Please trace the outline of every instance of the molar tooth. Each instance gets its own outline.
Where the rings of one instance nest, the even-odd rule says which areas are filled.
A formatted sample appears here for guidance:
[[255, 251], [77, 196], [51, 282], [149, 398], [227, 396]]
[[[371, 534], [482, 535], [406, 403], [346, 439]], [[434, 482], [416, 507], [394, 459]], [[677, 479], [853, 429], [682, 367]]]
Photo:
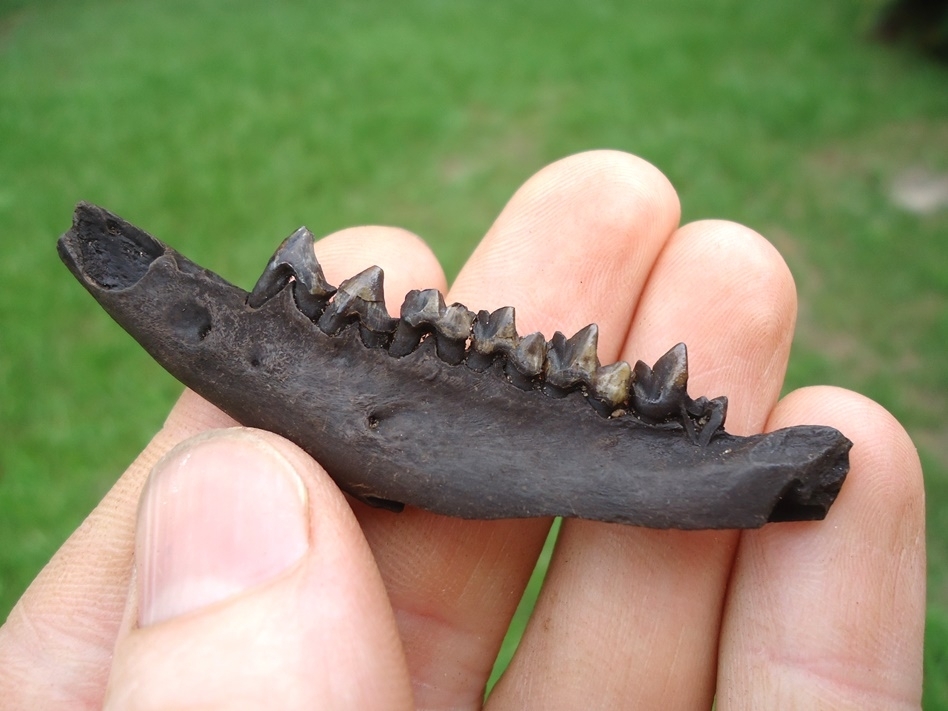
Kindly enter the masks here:
[[596, 350], [598, 338], [598, 325], [590, 324], [568, 339], [561, 332], [556, 332], [551, 341], [545, 369], [546, 382], [557, 388], [566, 389], [582, 384], [589, 385], [600, 364]]
[[632, 369], [628, 362], [619, 361], [612, 364], [598, 368], [592, 380], [591, 388], [594, 397], [603, 402], [610, 411], [619, 408], [629, 398], [629, 390], [632, 383]]
[[313, 250], [315, 238], [307, 228], [301, 227], [281, 243], [271, 258], [247, 299], [248, 305], [252, 308], [257, 308], [281, 291], [291, 280], [295, 280], [294, 293], [299, 308], [310, 318], [315, 321], [323, 311], [330, 297], [335, 293], [336, 289], [327, 282]]
[[508, 356], [508, 360], [505, 371], [511, 382], [516, 386], [522, 389], [532, 389], [533, 381], [543, 370], [547, 352], [547, 345], [542, 333], [537, 332], [522, 338], [515, 349]]
[[657, 420], [665, 420], [678, 415], [683, 404], [688, 401], [686, 389], [688, 376], [687, 351], [685, 343], [679, 343], [658, 359], [652, 368], [640, 360], [634, 367], [634, 380], [631, 392], [631, 402], [636, 411], [649, 418]]

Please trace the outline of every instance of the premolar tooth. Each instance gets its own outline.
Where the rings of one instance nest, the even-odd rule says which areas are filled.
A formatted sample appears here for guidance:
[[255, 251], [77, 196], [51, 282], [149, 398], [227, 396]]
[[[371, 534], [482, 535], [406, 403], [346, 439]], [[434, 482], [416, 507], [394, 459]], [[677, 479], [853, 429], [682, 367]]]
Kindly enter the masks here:
[[459, 364], [464, 358], [467, 340], [470, 336], [475, 314], [461, 304], [455, 303], [445, 309], [441, 317], [435, 325], [436, 344], [439, 357], [446, 362], [453, 365]]
[[335, 293], [336, 289], [327, 282], [313, 250], [315, 238], [307, 228], [301, 227], [281, 243], [271, 258], [247, 299], [248, 305], [252, 308], [258, 308], [285, 287], [291, 280], [295, 280], [294, 293], [299, 308], [314, 321], [319, 318], [330, 297]]
[[401, 316], [388, 352], [394, 357], [402, 357], [414, 351], [418, 346], [424, 334], [430, 332], [446, 309], [442, 294], [436, 289], [427, 289], [423, 290], [411, 290], [406, 296], [400, 311]]
[[688, 401], [687, 390], [688, 370], [686, 345], [679, 343], [662, 356], [651, 368], [641, 360], [637, 362], [634, 369], [634, 380], [631, 392], [631, 404], [638, 413], [654, 420], [666, 420], [678, 415], [683, 404]]
[[582, 384], [590, 385], [599, 364], [597, 352], [598, 328], [597, 324], [590, 324], [568, 339], [561, 332], [556, 332], [551, 340], [545, 368], [545, 381], [556, 388], [567, 389]]
[[339, 286], [336, 294], [329, 306], [318, 320], [318, 327], [329, 335], [334, 335], [348, 323], [357, 318], [364, 341], [367, 337], [376, 346], [386, 342], [394, 330], [397, 321], [388, 315], [383, 298], [383, 286], [384, 274], [379, 267], [373, 266], [342, 282]]
[[632, 377], [632, 369], [628, 362], [619, 361], [612, 364], [601, 367], [596, 371], [591, 387], [593, 396], [605, 404], [610, 411], [620, 407], [628, 400]]
[[414, 327], [436, 324], [445, 312], [446, 308], [443, 297], [437, 289], [426, 289], [424, 290], [412, 290], [406, 296], [400, 312], [402, 321]]
[[498, 309], [492, 313], [485, 311], [480, 311], [473, 325], [472, 336], [472, 348], [474, 352], [487, 356], [498, 353], [507, 354], [513, 351], [517, 346], [519, 338], [515, 326], [515, 309], [509, 306]]

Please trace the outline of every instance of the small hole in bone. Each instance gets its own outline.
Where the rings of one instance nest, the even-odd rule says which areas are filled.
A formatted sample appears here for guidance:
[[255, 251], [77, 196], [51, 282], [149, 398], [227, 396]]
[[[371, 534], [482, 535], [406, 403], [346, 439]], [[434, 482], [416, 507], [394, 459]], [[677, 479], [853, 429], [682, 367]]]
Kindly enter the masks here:
[[373, 430], [377, 430], [379, 426], [380, 419], [375, 413], [368, 415], [367, 420], [367, 425], [369, 429]]
[[212, 322], [210, 313], [204, 306], [193, 303], [180, 303], [172, 307], [168, 315], [170, 324], [178, 336], [184, 341], [194, 343], [202, 342], [212, 331]]

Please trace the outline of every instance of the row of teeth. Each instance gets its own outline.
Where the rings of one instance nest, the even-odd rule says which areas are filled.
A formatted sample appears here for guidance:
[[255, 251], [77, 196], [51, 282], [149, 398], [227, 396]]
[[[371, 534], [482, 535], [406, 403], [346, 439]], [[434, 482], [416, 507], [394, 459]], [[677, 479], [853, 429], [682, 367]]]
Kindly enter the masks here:
[[424, 339], [433, 336], [439, 358], [452, 366], [464, 363], [475, 371], [485, 371], [500, 359], [507, 379], [521, 389], [543, 388], [548, 394], [558, 397], [579, 389], [590, 396], [590, 402], [604, 416], [620, 415], [626, 408], [664, 420], [678, 413], [653, 411], [658, 403], [686, 399], [687, 356], [684, 344], [678, 344], [658, 361], [653, 369], [640, 361], [633, 369], [625, 360], [601, 367], [597, 356], [598, 325], [590, 324], [569, 338], [557, 331], [548, 343], [540, 332], [521, 337], [516, 332], [514, 307], [475, 313], [460, 304], [446, 305], [442, 294], [435, 289], [409, 291], [402, 306], [399, 320], [389, 316], [383, 297], [383, 271], [375, 265], [344, 281], [336, 289], [326, 282], [312, 247], [314, 237], [303, 227], [282, 243], [248, 298], [248, 305], [257, 309], [291, 282], [298, 307], [327, 335], [335, 335], [351, 323], [358, 323], [362, 340], [367, 347], [386, 348], [392, 357], [403, 357], [416, 350]]

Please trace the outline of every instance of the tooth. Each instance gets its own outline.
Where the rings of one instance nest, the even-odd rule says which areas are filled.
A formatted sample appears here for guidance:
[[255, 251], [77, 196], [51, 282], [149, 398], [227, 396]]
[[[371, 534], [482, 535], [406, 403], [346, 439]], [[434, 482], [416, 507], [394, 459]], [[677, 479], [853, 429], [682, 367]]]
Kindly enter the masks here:
[[470, 337], [472, 325], [475, 317], [474, 313], [462, 305], [456, 303], [447, 307], [435, 326], [436, 344], [439, 357], [444, 361], [452, 365], [458, 365], [464, 358], [467, 339]]
[[603, 402], [610, 410], [614, 410], [624, 404], [628, 398], [632, 377], [632, 368], [626, 361], [620, 361], [599, 368], [593, 377], [592, 390], [594, 397]]
[[326, 280], [313, 250], [314, 236], [306, 227], [300, 227], [278, 247], [248, 297], [247, 303], [252, 308], [258, 308], [285, 287], [291, 280], [295, 280], [294, 292], [299, 308], [314, 321], [319, 317], [329, 299], [336, 290]]
[[434, 325], [439, 320], [446, 309], [443, 297], [437, 289], [426, 289], [424, 290], [412, 290], [407, 295], [400, 311], [402, 320], [411, 326], [416, 327], [423, 325]]
[[446, 309], [441, 293], [436, 289], [412, 290], [406, 296], [400, 310], [401, 317], [397, 325], [395, 334], [389, 347], [389, 353], [394, 357], [402, 357], [414, 351], [418, 346], [423, 336], [432, 330], [432, 325], [438, 321]]
[[505, 371], [508, 377], [513, 384], [522, 389], [532, 389], [533, 381], [543, 370], [547, 349], [547, 345], [542, 333], [537, 332], [524, 337], [519, 342], [516, 348], [508, 355], [508, 361]]
[[657, 360], [653, 368], [641, 361], [637, 362], [634, 369], [634, 380], [631, 392], [631, 404], [638, 413], [655, 420], [667, 420], [679, 413], [682, 405], [688, 400], [686, 389], [688, 376], [687, 351], [685, 343], [679, 343]]
[[339, 285], [336, 295], [318, 321], [318, 327], [329, 335], [334, 335], [346, 325], [357, 318], [360, 323], [360, 331], [364, 340], [371, 340], [375, 346], [386, 341], [394, 330], [397, 321], [388, 316], [383, 297], [383, 284], [384, 274], [379, 267], [373, 266], [346, 280]]
[[597, 324], [590, 324], [568, 339], [561, 332], [556, 332], [551, 341], [545, 369], [545, 381], [556, 388], [567, 389], [582, 384], [589, 385], [599, 365], [597, 352], [598, 328]]
[[480, 311], [473, 325], [472, 338], [472, 350], [482, 355], [489, 356], [496, 353], [505, 354], [509, 353], [517, 347], [518, 337], [515, 326], [515, 311], [513, 307], [503, 307], [491, 313]]

